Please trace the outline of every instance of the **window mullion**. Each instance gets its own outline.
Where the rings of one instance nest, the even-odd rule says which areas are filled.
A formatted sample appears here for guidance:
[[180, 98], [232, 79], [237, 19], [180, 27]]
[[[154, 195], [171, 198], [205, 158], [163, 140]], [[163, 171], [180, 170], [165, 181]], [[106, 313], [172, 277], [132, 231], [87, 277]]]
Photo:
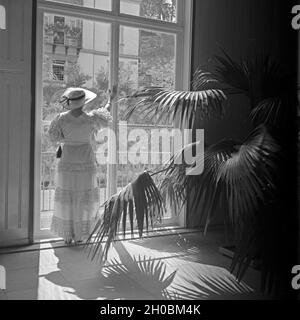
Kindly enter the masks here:
[[183, 72], [182, 67], [183, 63], [182, 62], [183, 57], [182, 53], [183, 45], [183, 38], [182, 33], [178, 33], [176, 37], [175, 50], [175, 89], [178, 90], [182, 90], [183, 85], [182, 80], [182, 74]]
[[120, 0], [112, 0], [112, 11], [115, 15], [119, 15], [120, 11]]
[[[112, 89], [114, 85], [118, 85], [119, 60], [119, 23], [116, 21], [111, 23], [111, 34], [110, 57], [110, 88]], [[117, 141], [114, 140], [114, 137], [109, 135], [109, 156], [110, 160], [108, 166], [107, 177], [108, 185], [108, 189], [109, 197], [117, 192], [117, 168], [116, 161], [112, 161], [117, 159]], [[112, 127], [112, 132], [115, 132], [116, 135], [118, 131], [118, 105], [116, 102], [112, 102], [111, 114], [113, 118]]]
[[186, 7], [184, 2], [187, 0], [177, 0], [177, 24], [180, 24], [178, 25], [183, 26], [184, 22], [185, 8]]

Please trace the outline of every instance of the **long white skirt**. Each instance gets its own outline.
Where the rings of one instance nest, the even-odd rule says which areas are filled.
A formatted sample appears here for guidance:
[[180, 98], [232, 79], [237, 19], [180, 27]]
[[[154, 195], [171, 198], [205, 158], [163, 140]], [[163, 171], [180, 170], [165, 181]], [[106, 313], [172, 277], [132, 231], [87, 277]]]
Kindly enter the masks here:
[[82, 144], [78, 145], [64, 145], [62, 149], [62, 156], [57, 164], [55, 179], [56, 186], [54, 204], [54, 211], [51, 226], [51, 232], [67, 240], [73, 239], [76, 241], [83, 240], [89, 236], [98, 216], [98, 212], [100, 197], [99, 189], [97, 185], [96, 168], [96, 162], [94, 153], [90, 144]]

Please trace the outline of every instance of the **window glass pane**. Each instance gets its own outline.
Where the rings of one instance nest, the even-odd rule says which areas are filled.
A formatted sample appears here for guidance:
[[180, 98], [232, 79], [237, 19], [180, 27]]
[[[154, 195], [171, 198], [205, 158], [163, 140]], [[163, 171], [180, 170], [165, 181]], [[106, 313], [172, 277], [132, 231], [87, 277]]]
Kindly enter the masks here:
[[111, 4], [112, 0], [47, 0], [50, 1], [65, 3], [76, 5], [93, 8], [104, 10], [111, 11]]
[[165, 21], [170, 22], [177, 22], [177, 0], [120, 0], [120, 12], [123, 13], [153, 19]]
[[[144, 87], [153, 86], [158, 86], [170, 89], [175, 89], [175, 60], [176, 34], [164, 33], [152, 30], [123, 26], [120, 27], [119, 60], [119, 93], [120, 97], [124, 97], [132, 95], [135, 91]], [[119, 123], [119, 130], [118, 142], [119, 150], [118, 155], [119, 163], [117, 167], [117, 182], [118, 190], [134, 180], [139, 174], [145, 170], [158, 170], [159, 165], [166, 162], [170, 158], [172, 147], [172, 124], [161, 120], [158, 126], [155, 120], [158, 120], [137, 111], [127, 120], [126, 131], [124, 135], [125, 122]], [[121, 99], [118, 104], [118, 121], [126, 120], [124, 116], [129, 107], [138, 102], [137, 99]], [[158, 133], [159, 130], [162, 134], [154, 145], [151, 140], [154, 133]], [[165, 218], [170, 218], [172, 213], [171, 209], [166, 211]]]
[[[42, 170], [41, 177], [41, 229], [48, 229], [50, 226], [50, 220], [54, 206], [54, 185], [55, 149], [50, 142], [47, 133], [48, 127], [51, 120], [60, 112], [64, 111], [58, 101], [64, 90], [68, 87], [83, 87], [97, 93], [98, 97], [88, 105], [85, 109], [87, 111], [105, 104], [106, 102], [106, 91], [108, 87], [110, 56], [109, 52], [110, 44], [110, 24], [97, 22], [67, 16], [48, 14], [44, 14], [43, 53], [43, 101], [41, 107], [41, 140], [42, 145], [41, 166]], [[106, 182], [106, 170], [103, 165], [99, 174], [99, 184]], [[100, 196], [103, 201], [105, 200], [104, 190], [107, 190], [103, 187]]]
[[[163, 33], [155, 31], [130, 27], [120, 26], [120, 45], [119, 68], [119, 92], [122, 97], [127, 96], [132, 94], [138, 89], [149, 86], [158, 86], [170, 89], [175, 89], [175, 59], [176, 35], [168, 33]], [[119, 119], [123, 118], [125, 112], [132, 101], [127, 100], [123, 100], [119, 104]], [[140, 123], [151, 123], [150, 120], [139, 114], [134, 114], [129, 122]]]
[[4, 6], [2, 5], [0, 5], [0, 29], [1, 29], [5, 30], [6, 28], [6, 11]]
[[44, 25], [43, 85], [44, 93], [43, 120], [50, 120], [58, 110], [54, 108], [56, 101], [47, 96], [51, 87], [51, 92], [60, 89], [60, 91], [69, 86], [80, 86], [88, 88], [96, 92], [99, 96], [97, 104], [104, 102], [104, 93], [108, 86], [104, 87], [97, 82], [104, 72], [106, 76], [109, 71], [110, 24], [92, 21], [60, 15], [45, 14]]

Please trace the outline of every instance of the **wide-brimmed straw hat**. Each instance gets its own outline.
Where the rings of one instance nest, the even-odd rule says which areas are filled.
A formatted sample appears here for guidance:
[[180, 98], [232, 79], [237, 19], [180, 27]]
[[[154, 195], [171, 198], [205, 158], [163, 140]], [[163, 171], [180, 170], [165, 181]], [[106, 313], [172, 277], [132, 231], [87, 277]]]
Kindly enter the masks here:
[[62, 103], [64, 107], [71, 110], [71, 109], [75, 109], [83, 106], [87, 104], [96, 98], [97, 96], [95, 93], [86, 89], [80, 88], [76, 88], [70, 87], [65, 90], [60, 99], [60, 103]]

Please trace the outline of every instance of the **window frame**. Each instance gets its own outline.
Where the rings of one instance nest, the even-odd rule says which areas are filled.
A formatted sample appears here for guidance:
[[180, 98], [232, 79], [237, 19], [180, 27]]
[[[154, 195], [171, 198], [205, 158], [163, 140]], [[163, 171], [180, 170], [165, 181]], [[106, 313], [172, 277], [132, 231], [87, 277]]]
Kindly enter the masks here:
[[[110, 53], [111, 57], [109, 86], [111, 87], [118, 82], [119, 49], [120, 25], [145, 29], [149, 29], [153, 31], [172, 33], [176, 35], [175, 61], [175, 90], [190, 90], [191, 68], [191, 50], [192, 28], [192, 12], [193, 0], [177, 0], [177, 22], [169, 22], [127, 14], [120, 13], [120, 0], [112, 0], [112, 10], [108, 11], [76, 5], [46, 0], [37, 0], [36, 46], [36, 88], [35, 141], [35, 176], [34, 187], [35, 191], [34, 208], [34, 238], [49, 238], [49, 233], [40, 229], [40, 182], [41, 170], [40, 166], [41, 144], [41, 109], [39, 106], [42, 101], [42, 76], [43, 46], [43, 19], [44, 13], [63, 15], [74, 18], [85, 19], [100, 22], [110, 23], [111, 27], [111, 34]], [[115, 165], [109, 165], [108, 172], [108, 191], [110, 195], [116, 192], [115, 187], [109, 181], [116, 181], [117, 170]], [[112, 110], [113, 122], [113, 129], [117, 131], [117, 107], [113, 106]], [[185, 227], [185, 211], [175, 220], [181, 227]]]

